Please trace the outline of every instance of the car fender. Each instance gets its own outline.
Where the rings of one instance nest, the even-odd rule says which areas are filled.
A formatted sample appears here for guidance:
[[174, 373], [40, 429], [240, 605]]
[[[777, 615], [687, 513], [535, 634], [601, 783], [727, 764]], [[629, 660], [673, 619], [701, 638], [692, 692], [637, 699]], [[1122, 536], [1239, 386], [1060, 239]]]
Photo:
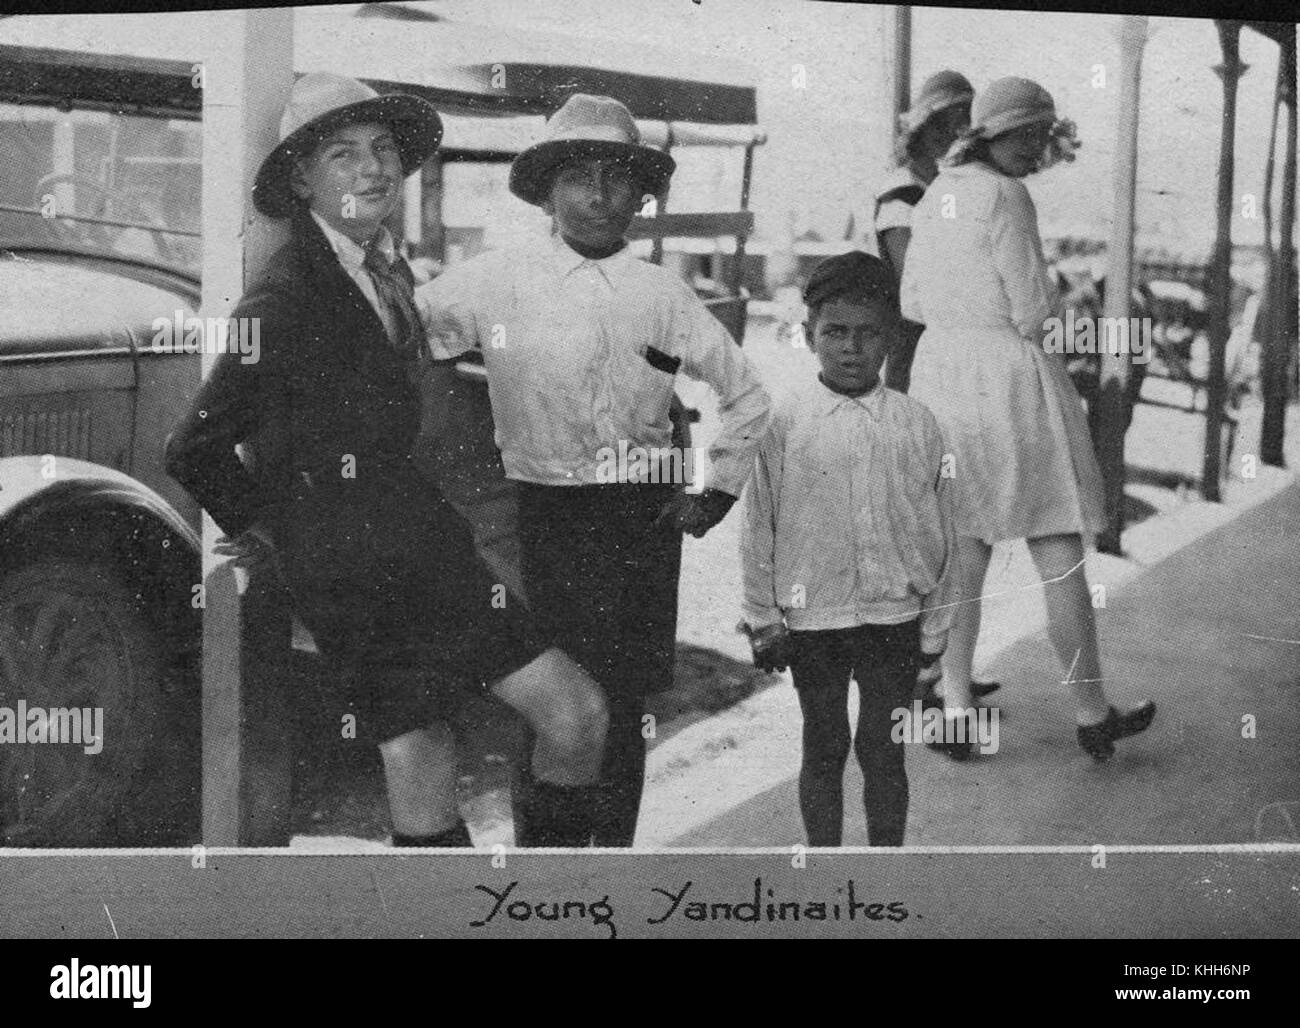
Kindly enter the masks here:
[[79, 509], [112, 508], [142, 513], [177, 537], [193, 555], [198, 556], [201, 549], [200, 537], [193, 527], [157, 493], [124, 473], [99, 465], [69, 457], [24, 455], [0, 459], [0, 540], [22, 534], [53, 515]]
[[193, 651], [198, 645], [199, 623], [192, 603], [193, 591], [202, 574], [201, 539], [193, 527], [156, 492], [120, 471], [73, 458], [25, 455], [0, 459], [0, 575], [34, 560], [52, 557], [98, 560], [105, 557], [121, 569], [140, 598], [153, 612], [154, 621], [169, 637], [168, 647], [176, 653]]

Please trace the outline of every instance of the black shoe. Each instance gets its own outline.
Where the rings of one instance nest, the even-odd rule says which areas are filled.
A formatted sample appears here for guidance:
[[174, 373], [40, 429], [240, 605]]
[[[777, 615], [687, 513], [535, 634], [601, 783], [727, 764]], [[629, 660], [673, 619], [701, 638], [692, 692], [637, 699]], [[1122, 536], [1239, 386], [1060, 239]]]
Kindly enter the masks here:
[[1157, 709], [1154, 701], [1149, 700], [1122, 715], [1112, 706], [1108, 707], [1108, 716], [1098, 724], [1077, 727], [1077, 737], [1080, 746], [1096, 760], [1102, 761], [1113, 755], [1115, 741], [1147, 730], [1154, 718]]
[[412, 836], [393, 831], [391, 846], [396, 847], [429, 848], [473, 848], [473, 843], [466, 824], [462, 821], [440, 833], [420, 836]]
[[[967, 713], [962, 715], [966, 725], [963, 740], [946, 741], [946, 739], [935, 742], [926, 742], [928, 747], [938, 752], [942, 752], [952, 760], [963, 762], [971, 758], [976, 737], [977, 727], [973, 714]], [[945, 737], [948, 733], [949, 719], [945, 717], [943, 723]], [[942, 709], [941, 701], [938, 708]], [[952, 722], [958, 720], [954, 718]]]
[[[998, 691], [1001, 687], [1001, 682], [973, 682], [971, 684], [971, 695], [973, 699], [978, 700]], [[937, 694], [934, 689], [939, 680], [926, 687], [921, 697], [923, 709], [929, 709], [943, 706], [942, 697]]]

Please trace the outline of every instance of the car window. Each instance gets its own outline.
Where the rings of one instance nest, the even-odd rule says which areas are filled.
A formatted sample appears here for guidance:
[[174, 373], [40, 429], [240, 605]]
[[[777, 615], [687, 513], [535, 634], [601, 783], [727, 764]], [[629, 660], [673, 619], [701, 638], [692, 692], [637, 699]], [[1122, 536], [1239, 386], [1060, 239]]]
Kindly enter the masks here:
[[46, 106], [0, 104], [0, 152], [6, 155], [5, 173], [0, 178], [0, 249], [53, 249], [140, 261], [198, 278], [200, 257], [200, 123], [193, 121], [85, 110], [62, 111]]

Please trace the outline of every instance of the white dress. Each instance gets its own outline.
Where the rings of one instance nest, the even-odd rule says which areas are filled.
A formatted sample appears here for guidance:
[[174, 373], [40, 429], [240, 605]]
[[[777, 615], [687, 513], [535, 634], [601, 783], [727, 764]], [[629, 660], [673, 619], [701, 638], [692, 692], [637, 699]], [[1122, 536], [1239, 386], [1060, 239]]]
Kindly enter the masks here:
[[976, 162], [942, 170], [916, 208], [902, 286], [903, 315], [926, 326], [913, 363], [910, 394], [932, 408], [954, 460], [952, 467], [958, 533], [988, 542], [1060, 534], [1097, 535], [1105, 525], [1102, 482], [1080, 397], [1068, 376], [1062, 356], [1044, 351], [1045, 320], [1059, 314], [1057, 293], [1046, 271], [1033, 201], [1024, 183]]

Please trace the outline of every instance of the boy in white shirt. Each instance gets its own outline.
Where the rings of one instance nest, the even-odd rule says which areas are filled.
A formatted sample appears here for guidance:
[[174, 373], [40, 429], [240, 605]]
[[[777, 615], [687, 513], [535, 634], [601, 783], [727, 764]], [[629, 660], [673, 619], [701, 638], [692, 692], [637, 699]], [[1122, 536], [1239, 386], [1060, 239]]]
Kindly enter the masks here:
[[892, 741], [893, 711], [911, 705], [918, 667], [932, 664], [946, 647], [955, 541], [943, 443], [935, 418], [924, 405], [881, 384], [880, 368], [900, 328], [897, 287], [885, 263], [864, 253], [852, 252], [821, 262], [804, 290], [806, 337], [820, 364], [820, 375], [800, 383], [778, 403], [746, 494], [746, 520], [741, 544], [745, 617], [757, 665], [770, 670], [790, 666], [803, 714], [803, 751], [799, 787], [801, 811], [810, 846], [840, 846], [843, 816], [843, 773], [851, 743], [846, 697], [851, 676], [859, 683], [860, 713], [852, 745], [865, 777], [864, 800], [870, 845], [902, 846], [909, 800], [903, 745]]

